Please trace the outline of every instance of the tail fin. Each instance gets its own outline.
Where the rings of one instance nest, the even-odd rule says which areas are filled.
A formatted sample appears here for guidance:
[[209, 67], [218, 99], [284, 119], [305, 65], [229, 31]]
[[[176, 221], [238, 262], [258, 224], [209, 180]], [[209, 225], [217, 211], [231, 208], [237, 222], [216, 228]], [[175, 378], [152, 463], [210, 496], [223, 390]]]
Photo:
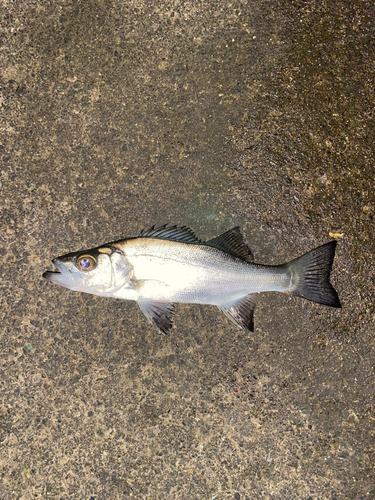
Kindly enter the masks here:
[[298, 258], [291, 261], [285, 265], [292, 272], [292, 285], [290, 291], [295, 295], [311, 301], [333, 307], [341, 307], [340, 301], [337, 293], [329, 281], [331, 269], [335, 253], [336, 241], [332, 241], [313, 250]]

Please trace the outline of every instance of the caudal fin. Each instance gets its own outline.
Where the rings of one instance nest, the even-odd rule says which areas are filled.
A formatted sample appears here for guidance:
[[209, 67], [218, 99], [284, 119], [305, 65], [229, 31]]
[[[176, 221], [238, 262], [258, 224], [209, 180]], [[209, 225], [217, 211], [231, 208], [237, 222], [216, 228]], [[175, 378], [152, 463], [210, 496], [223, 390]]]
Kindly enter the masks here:
[[340, 301], [337, 293], [329, 281], [331, 269], [335, 253], [336, 241], [332, 241], [311, 251], [300, 257], [289, 262], [285, 266], [289, 268], [292, 274], [292, 280], [291, 293], [298, 296], [314, 302], [333, 307], [341, 307]]

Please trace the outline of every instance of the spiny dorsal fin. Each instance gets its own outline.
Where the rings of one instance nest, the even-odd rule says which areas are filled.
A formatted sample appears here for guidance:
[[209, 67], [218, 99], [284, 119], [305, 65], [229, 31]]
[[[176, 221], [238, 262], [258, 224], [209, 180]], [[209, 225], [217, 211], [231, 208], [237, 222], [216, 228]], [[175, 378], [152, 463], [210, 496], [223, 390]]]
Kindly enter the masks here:
[[249, 262], [253, 261], [253, 257], [251, 251], [245, 242], [242, 235], [239, 227], [238, 226], [231, 229], [217, 237], [210, 240], [206, 242], [207, 245], [230, 254], [233, 256]]
[[153, 226], [147, 230], [142, 230], [139, 236], [143, 238], [154, 238], [166, 240], [197, 244], [201, 244], [203, 242], [199, 239], [198, 239], [192, 230], [186, 226], [179, 227], [175, 226], [167, 227], [167, 225], [163, 225], [156, 228]]
[[257, 294], [249, 294], [236, 301], [218, 306], [219, 310], [223, 312], [233, 323], [242, 328], [247, 332], [249, 331], [254, 332], [254, 311], [256, 304]]

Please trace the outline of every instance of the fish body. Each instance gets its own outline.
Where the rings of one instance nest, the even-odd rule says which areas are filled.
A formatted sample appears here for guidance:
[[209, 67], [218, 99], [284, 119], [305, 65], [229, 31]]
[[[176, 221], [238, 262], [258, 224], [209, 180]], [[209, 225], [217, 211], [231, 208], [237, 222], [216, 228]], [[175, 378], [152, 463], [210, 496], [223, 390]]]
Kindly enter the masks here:
[[258, 293], [271, 291], [291, 293], [313, 301], [334, 307], [340, 307], [340, 301], [329, 280], [336, 242], [332, 241], [288, 263], [277, 266], [255, 264], [250, 250], [246, 244], [238, 227], [232, 229], [214, 239], [202, 243], [188, 227], [162, 227], [141, 232], [140, 236], [114, 242], [89, 250], [69, 254], [53, 259], [57, 272], [46, 271], [43, 276], [49, 281], [74, 290], [104, 296], [137, 301], [145, 316], [164, 334], [172, 327], [173, 303], [194, 303], [215, 305], [232, 321], [246, 331], [253, 331], [254, 325], [253, 316]]

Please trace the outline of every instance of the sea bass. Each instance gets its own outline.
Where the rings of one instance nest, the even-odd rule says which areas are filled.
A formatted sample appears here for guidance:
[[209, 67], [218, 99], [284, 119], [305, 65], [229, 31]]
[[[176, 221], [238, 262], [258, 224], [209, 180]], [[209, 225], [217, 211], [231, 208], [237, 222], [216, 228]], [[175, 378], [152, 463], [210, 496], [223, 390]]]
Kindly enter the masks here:
[[269, 266], [254, 263], [252, 255], [238, 227], [233, 228], [217, 237], [203, 243], [189, 227], [163, 226], [141, 231], [140, 236], [109, 243], [92, 249], [72, 253], [53, 259], [56, 271], [46, 271], [42, 276], [49, 281], [72, 290], [94, 294], [100, 296], [136, 301], [148, 320], [162, 333], [167, 333], [171, 327], [175, 303], [192, 303], [216, 305], [233, 323], [247, 331], [254, 331], [254, 310], [259, 293], [272, 291], [289, 293], [317, 303], [333, 307], [341, 307], [337, 293], [329, 281], [337, 241], [331, 241], [283, 265]]

